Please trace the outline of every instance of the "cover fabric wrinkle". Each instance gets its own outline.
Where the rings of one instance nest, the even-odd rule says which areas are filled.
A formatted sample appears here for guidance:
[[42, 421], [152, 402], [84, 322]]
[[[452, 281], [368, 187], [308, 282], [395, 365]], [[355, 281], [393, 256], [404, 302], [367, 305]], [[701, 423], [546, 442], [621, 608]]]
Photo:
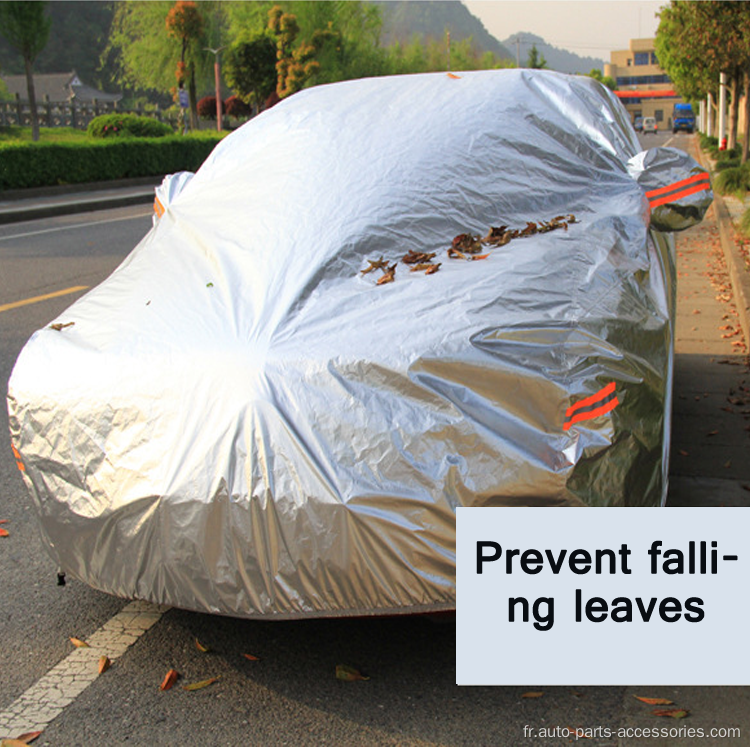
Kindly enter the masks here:
[[[362, 79], [317, 87], [295, 94], [225, 138], [196, 174], [173, 174], [158, 189], [154, 227], [115, 272], [58, 318], [74, 326], [36, 331], [20, 355], [9, 384], [10, 428], [49, 554], [68, 574], [118, 596], [243, 617], [279, 618], [438, 610], [455, 608], [455, 508], [460, 505], [658, 506], [667, 496], [675, 277], [673, 240], [668, 234], [700, 221], [713, 196], [699, 165], [677, 149], [641, 150], [623, 107], [611, 92], [591, 79], [531, 69]], [[565, 227], [513, 239], [477, 262], [447, 257], [453, 238], [464, 232], [483, 237], [493, 225], [514, 229], [572, 214]], [[400, 259], [410, 250], [436, 254], [437, 274], [412, 273]], [[360, 273], [379, 257], [397, 266], [394, 282], [376, 285], [380, 272]], [[566, 410], [601, 392], [609, 398], [567, 424]]]

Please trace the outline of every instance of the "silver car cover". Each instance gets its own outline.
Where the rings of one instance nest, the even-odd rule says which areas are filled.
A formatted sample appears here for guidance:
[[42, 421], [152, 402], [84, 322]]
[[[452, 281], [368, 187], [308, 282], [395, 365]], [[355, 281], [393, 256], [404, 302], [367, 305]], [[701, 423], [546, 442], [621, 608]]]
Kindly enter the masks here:
[[27, 342], [9, 383], [10, 436], [50, 554], [67, 573], [113, 595], [245, 617], [290, 617], [454, 609], [456, 506], [658, 506], [666, 499], [675, 281], [673, 240], [661, 232], [698, 222], [712, 199], [706, 174], [687, 154], [668, 148], [641, 152], [625, 111], [610, 91], [591, 79], [528, 69], [363, 79], [312, 88], [294, 95], [224, 139], [193, 178], [161, 189], [163, 215], [118, 269]]

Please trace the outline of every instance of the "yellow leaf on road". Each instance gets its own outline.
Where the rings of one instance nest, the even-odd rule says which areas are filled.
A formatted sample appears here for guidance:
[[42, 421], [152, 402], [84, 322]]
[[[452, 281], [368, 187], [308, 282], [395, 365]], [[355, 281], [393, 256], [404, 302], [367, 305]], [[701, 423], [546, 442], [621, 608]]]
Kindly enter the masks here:
[[89, 644], [82, 640], [74, 637], [70, 637], [70, 640], [73, 645], [77, 648], [89, 648]]
[[345, 681], [365, 681], [370, 679], [368, 676], [363, 676], [359, 670], [353, 667], [341, 664], [336, 666], [336, 678]]
[[652, 698], [636, 696], [632, 696], [638, 700], [647, 704], [652, 705], [672, 705], [675, 703], [669, 699], [659, 698]]
[[184, 686], [183, 685], [183, 690], [192, 691], [199, 690], [204, 688], [212, 684], [220, 679], [220, 676], [216, 676], [218, 677], [211, 678]]

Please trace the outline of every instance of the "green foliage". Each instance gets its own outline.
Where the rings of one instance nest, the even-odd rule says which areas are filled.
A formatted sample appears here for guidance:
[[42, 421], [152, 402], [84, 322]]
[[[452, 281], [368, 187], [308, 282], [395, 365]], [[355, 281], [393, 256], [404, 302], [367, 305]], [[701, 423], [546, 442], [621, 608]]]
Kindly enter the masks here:
[[[40, 129], [40, 142], [46, 143], [75, 142], [85, 141], [88, 137], [85, 131], [69, 127], [56, 127], [48, 128], [44, 127]], [[0, 148], [4, 143], [13, 142], [32, 142], [32, 131], [30, 127], [15, 126], [10, 126], [0, 127]]]
[[700, 141], [700, 147], [705, 150], [714, 147], [718, 148], [718, 138], [715, 136], [709, 136], [705, 134], [700, 134], [699, 143]]
[[597, 69], [592, 69], [588, 75], [592, 78], [600, 82], [613, 91], [617, 89], [616, 81], [610, 76], [603, 76], [601, 70]]
[[750, 4], [742, 2], [729, 2], [722, 0], [711, 2], [689, 2], [674, 0], [659, 12], [660, 21], [655, 42], [655, 48], [661, 67], [668, 73], [683, 97], [693, 100], [702, 98], [709, 92], [715, 92], [720, 73], [729, 72], [739, 67], [746, 69], [750, 63]]
[[740, 223], [740, 230], [746, 237], [750, 237], [750, 209], [746, 209], [741, 218]]
[[750, 188], [750, 165], [744, 165], [740, 167], [730, 167], [725, 169], [718, 174], [714, 181], [714, 188], [720, 195], [733, 195], [738, 198], [742, 199]]
[[173, 131], [170, 126], [153, 118], [128, 114], [109, 114], [96, 117], [88, 124], [87, 135], [94, 138], [118, 138], [129, 137], [146, 138], [163, 137], [173, 135]]
[[723, 157], [718, 159], [715, 166], [716, 171], [722, 171], [729, 168], [735, 168], [740, 166], [740, 161], [739, 157]]
[[264, 33], [251, 38], [239, 41], [232, 45], [225, 54], [223, 66], [224, 77], [228, 84], [245, 103], [260, 106], [276, 88], [277, 79], [276, 62], [276, 45], [271, 37]]
[[543, 55], [540, 54], [537, 49], [535, 44], [533, 44], [529, 52], [526, 67], [533, 69], [544, 69], [547, 67], [547, 63]]
[[49, 36], [51, 22], [46, 13], [46, 2], [28, 2], [24, 0], [7, 0], [0, 4], [0, 32], [14, 49], [29, 63], [33, 63], [38, 55], [46, 46]]
[[167, 138], [107, 140], [82, 143], [32, 144], [11, 143], [0, 146], [3, 168], [0, 172], [0, 190], [25, 188], [167, 174], [185, 170], [196, 171], [219, 141], [216, 133], [202, 133], [194, 137], [171, 136]]

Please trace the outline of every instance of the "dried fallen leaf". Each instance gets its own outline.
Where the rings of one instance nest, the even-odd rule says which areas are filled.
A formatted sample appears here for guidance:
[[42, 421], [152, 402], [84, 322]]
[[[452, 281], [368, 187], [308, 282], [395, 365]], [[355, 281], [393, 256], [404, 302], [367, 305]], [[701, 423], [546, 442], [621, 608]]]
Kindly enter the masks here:
[[29, 747], [29, 745], [22, 741], [17, 739], [13, 739], [7, 738], [9, 739], [2, 739], [0, 742], [0, 747]]
[[69, 323], [61, 324], [63, 323], [58, 323], [50, 325], [50, 328], [57, 331], [61, 331], [65, 328], [75, 325], [75, 322], [67, 322]]
[[0, 528], [0, 537], [7, 537], [10, 535], [9, 531], [1, 527]]
[[345, 681], [358, 681], [360, 680], [365, 681], [370, 679], [368, 676], [363, 676], [359, 670], [350, 666], [341, 664], [336, 666], [335, 674], [336, 678]]
[[395, 275], [397, 264], [393, 264], [392, 266], [388, 267], [382, 276], [377, 280], [376, 284], [381, 285], [395, 281]]
[[89, 644], [82, 640], [74, 637], [70, 637], [70, 640], [73, 645], [77, 648], [88, 648]]
[[99, 660], [98, 667], [98, 674], [102, 674], [108, 670], [111, 665], [111, 661], [106, 655], [102, 655]]
[[706, 437], [711, 437], [715, 436], [719, 434], [719, 431], [717, 430], [713, 430], [707, 433], [706, 432]]
[[202, 689], [212, 684], [220, 679], [220, 675], [216, 677], [210, 678], [205, 680], [189, 684], [190, 685], [183, 686], [183, 690], [190, 691], [194, 691]]
[[650, 705], [674, 705], [674, 702], [668, 699], [660, 698], [652, 698], [637, 696], [634, 695], [633, 697], [640, 701]]
[[361, 271], [362, 274], [367, 274], [374, 270], [385, 270], [388, 266], [388, 262], [384, 260], [382, 255], [379, 260], [374, 261], [370, 260], [367, 261], [369, 265], [367, 268]]
[[731, 460], [729, 460], [725, 462], [723, 466], [727, 469], [731, 468]]
[[179, 677], [179, 675], [176, 670], [170, 669], [167, 673], [159, 689], [163, 691], [169, 690], [175, 683]]
[[259, 657], [250, 654], [244, 653], [243, 652], [242, 656], [249, 660], [254, 661], [260, 660], [259, 659]]
[[22, 742], [27, 743], [33, 742], [35, 740], [42, 734], [42, 731], [33, 731], [35, 732], [30, 732], [19, 735], [16, 739]]
[[651, 712], [656, 716], [662, 717], [666, 717], [678, 719], [684, 718], [690, 715], [690, 711], [685, 709], [658, 709]]
[[523, 694], [522, 694], [521, 698], [526, 699], [533, 699], [543, 697], [544, 693], [540, 691], [534, 692], [536, 691], [530, 691], [532, 692], [527, 692]]
[[211, 649], [201, 644], [197, 638], [196, 637], [195, 642], [196, 648], [200, 651], [204, 653], [208, 653]]

